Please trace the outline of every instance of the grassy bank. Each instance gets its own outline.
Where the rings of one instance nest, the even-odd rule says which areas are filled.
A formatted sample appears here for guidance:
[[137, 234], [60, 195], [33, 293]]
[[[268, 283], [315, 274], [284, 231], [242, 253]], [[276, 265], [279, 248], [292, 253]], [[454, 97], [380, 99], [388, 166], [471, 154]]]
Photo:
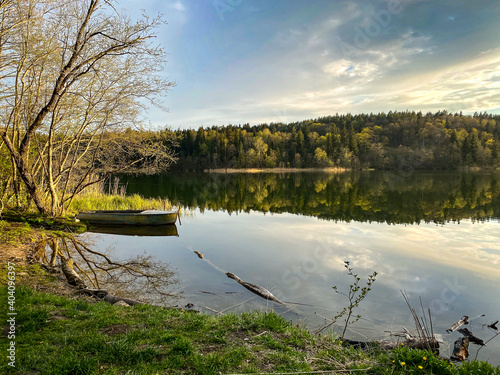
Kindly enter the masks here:
[[173, 208], [173, 204], [168, 199], [156, 198], [145, 198], [138, 194], [127, 195], [123, 194], [109, 194], [101, 192], [93, 192], [91, 191], [75, 196], [70, 205], [63, 216], [55, 217], [49, 217], [40, 215], [32, 205], [22, 209], [7, 206], [0, 214], [0, 219], [5, 219], [9, 221], [25, 222], [37, 226], [41, 226], [57, 230], [72, 225], [74, 216], [80, 212], [95, 210], [145, 210], [149, 209], [156, 210], [168, 210]]
[[[375, 349], [361, 351], [344, 344], [333, 336], [315, 336], [306, 330], [291, 324], [275, 313], [252, 313], [214, 317], [191, 312], [144, 305], [131, 307], [113, 306], [102, 302], [92, 303], [81, 298], [72, 298], [36, 291], [27, 286], [17, 285], [15, 293], [16, 324], [15, 329], [16, 368], [10, 367], [4, 354], [1, 360], [1, 372], [11, 374], [147, 374], [290, 373], [314, 373], [407, 374], [500, 374], [499, 370], [485, 363], [477, 363], [454, 366], [424, 351], [402, 348], [389, 352], [382, 352]], [[1, 287], [0, 301], [7, 301], [7, 288]]]

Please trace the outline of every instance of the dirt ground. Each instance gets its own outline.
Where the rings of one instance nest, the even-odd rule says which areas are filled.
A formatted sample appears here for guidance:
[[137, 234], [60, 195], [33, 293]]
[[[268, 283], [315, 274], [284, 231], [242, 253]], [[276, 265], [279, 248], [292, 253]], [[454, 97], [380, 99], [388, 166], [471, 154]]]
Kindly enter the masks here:
[[36, 243], [42, 238], [42, 232], [36, 230], [30, 229], [29, 232], [25, 230], [20, 230], [25, 228], [23, 224], [15, 223], [8, 223], [10, 224], [1, 228], [2, 233], [0, 233], [0, 264], [6, 264], [8, 261], [20, 265], [27, 265], [31, 260]]
[[16, 246], [14, 245], [8, 245], [0, 243], [0, 264], [5, 264], [8, 262], [13, 262], [11, 263], [26, 265], [29, 255], [32, 251], [31, 247], [27, 245]]

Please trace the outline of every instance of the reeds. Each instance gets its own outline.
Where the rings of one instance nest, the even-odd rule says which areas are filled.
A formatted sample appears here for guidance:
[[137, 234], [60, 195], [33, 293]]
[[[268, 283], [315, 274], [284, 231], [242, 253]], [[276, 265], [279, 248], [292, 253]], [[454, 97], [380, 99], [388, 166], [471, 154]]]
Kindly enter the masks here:
[[84, 192], [74, 197], [69, 208], [69, 213], [74, 213], [96, 210], [114, 210], [151, 209], [162, 210], [171, 209], [173, 205], [168, 199], [156, 198], [145, 198], [138, 194], [126, 195], [126, 185], [120, 183], [119, 178], [114, 178], [113, 182], [96, 184]]
[[408, 295], [402, 291], [401, 292], [414, 319], [417, 336], [418, 337], [410, 336], [408, 340], [418, 342], [422, 346], [430, 351], [437, 351], [439, 347], [439, 344], [435, 338], [433, 328], [432, 318], [431, 313], [429, 308], [427, 311], [428, 318], [427, 320], [426, 312], [423, 307], [422, 301], [420, 298], [420, 304], [423, 316], [419, 317], [415, 309], [411, 306]]
[[172, 205], [170, 201], [166, 199], [156, 198], [145, 198], [137, 194], [127, 196], [103, 194], [85, 194], [74, 198], [69, 210], [72, 213], [82, 212], [94, 210], [120, 210], [143, 209], [156, 209], [160, 210], [171, 209]]

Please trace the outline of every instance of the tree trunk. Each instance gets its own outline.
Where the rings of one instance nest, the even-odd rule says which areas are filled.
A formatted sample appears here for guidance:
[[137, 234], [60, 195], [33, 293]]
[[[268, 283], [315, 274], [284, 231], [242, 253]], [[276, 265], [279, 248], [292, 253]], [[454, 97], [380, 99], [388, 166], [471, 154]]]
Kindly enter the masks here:
[[49, 213], [46, 206], [44, 201], [36, 184], [28, 168], [27, 163], [27, 153], [20, 154], [14, 147], [14, 146], [8, 137], [5, 131], [0, 133], [0, 134], [10, 153], [21, 178], [23, 181], [30, 196], [33, 200], [38, 210], [41, 214], [45, 215]]
[[86, 284], [85, 283], [76, 272], [74, 269], [73, 264], [74, 264], [72, 259], [63, 259], [62, 264], [62, 270], [67, 279], [69, 284], [76, 287], [81, 289], [86, 288]]

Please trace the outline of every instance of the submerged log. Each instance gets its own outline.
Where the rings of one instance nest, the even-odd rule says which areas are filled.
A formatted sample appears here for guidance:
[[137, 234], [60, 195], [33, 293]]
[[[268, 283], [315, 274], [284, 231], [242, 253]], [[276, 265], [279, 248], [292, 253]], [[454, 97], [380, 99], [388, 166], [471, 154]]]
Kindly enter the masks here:
[[63, 259], [62, 262], [62, 270], [69, 284], [76, 287], [81, 289], [86, 288], [86, 284], [85, 283], [76, 272], [73, 267], [74, 261], [73, 263], [73, 259], [69, 258], [70, 259]]
[[239, 277], [227, 271], [226, 276], [235, 280], [240, 284], [250, 291], [258, 295], [263, 298], [268, 299], [266, 300], [271, 300], [280, 304], [284, 305], [285, 303], [281, 301], [277, 298], [268, 290], [258, 285], [242, 281]]
[[200, 259], [204, 259], [204, 254], [203, 254], [198, 251], [194, 251], [194, 252]]
[[482, 346], [486, 345], [485, 344], [483, 340], [475, 336], [470, 330], [466, 328], [462, 328], [457, 331], [461, 333], [466, 337], [470, 339], [468, 340], [472, 343]]
[[447, 333], [450, 333], [456, 330], [460, 327], [465, 324], [468, 324], [468, 321], [469, 317], [465, 315], [462, 318], [450, 326], [451, 327], [446, 330]]
[[469, 357], [469, 353], [468, 349], [469, 345], [469, 338], [467, 337], [462, 337], [455, 341], [454, 346], [453, 353], [450, 359], [456, 361], [462, 361]]

